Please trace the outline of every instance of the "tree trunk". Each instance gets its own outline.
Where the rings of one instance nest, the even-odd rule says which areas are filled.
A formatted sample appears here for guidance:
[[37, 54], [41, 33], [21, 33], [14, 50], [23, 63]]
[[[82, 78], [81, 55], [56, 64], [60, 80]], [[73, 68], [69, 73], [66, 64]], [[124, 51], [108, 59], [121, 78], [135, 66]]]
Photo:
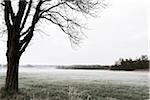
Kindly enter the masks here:
[[5, 86], [6, 90], [11, 91], [16, 91], [17, 93], [18, 89], [18, 71], [19, 63], [18, 58], [14, 57], [16, 56], [11, 56], [9, 57], [8, 58], [8, 59], [12, 59], [8, 62], [7, 67], [7, 71], [6, 82]]
[[12, 33], [11, 30], [9, 34], [11, 35], [8, 35], [7, 48], [7, 54], [6, 52], [7, 59], [7, 74], [6, 78], [5, 89], [8, 91], [18, 92], [18, 78], [19, 62], [20, 57], [19, 52], [19, 38], [16, 33]]
[[23, 33], [22, 32], [23, 29], [26, 22], [26, 20], [30, 12], [31, 4], [32, 4], [32, 0], [30, 0], [30, 2], [26, 13], [25, 9], [26, 11], [27, 1], [28, 0], [19, 0], [18, 11], [15, 15], [15, 12], [13, 11], [12, 4], [12, 0], [4, 0], [4, 15], [5, 21], [7, 28], [8, 33], [7, 46], [7, 54], [6, 52], [7, 59], [7, 72], [5, 86], [6, 91], [12, 91], [12, 93], [17, 92], [18, 92], [18, 77], [19, 63], [20, 57], [25, 50], [29, 43], [33, 35], [33, 33], [35, 25], [38, 21], [39, 13], [42, 2], [43, 4], [42, 0], [39, 2], [36, 8], [35, 14], [33, 17], [33, 19], [31, 27], [27, 28], [30, 30], [25, 31], [24, 34], [23, 39], [20, 39]]

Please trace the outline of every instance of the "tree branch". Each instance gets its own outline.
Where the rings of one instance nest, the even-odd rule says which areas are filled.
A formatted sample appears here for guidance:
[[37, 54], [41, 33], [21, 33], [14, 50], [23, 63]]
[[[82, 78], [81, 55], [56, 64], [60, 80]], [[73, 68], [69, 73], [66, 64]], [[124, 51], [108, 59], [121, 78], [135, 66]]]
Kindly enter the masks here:
[[66, 1], [59, 3], [45, 10], [42, 10], [40, 14], [41, 16], [45, 13], [46, 13], [52, 9], [59, 6], [63, 4], [65, 4]]
[[24, 52], [26, 48], [29, 44], [33, 36], [33, 32], [29, 32], [29, 35], [28, 33], [22, 41], [21, 40], [20, 46], [19, 55], [21, 56], [23, 52]]
[[12, 26], [10, 20], [10, 16], [9, 16], [11, 9], [10, 11], [11, 1], [9, 0], [4, 0], [5, 5], [4, 3], [5, 6], [4, 11], [4, 16], [6, 25], [8, 29], [8, 31], [11, 27]]
[[20, 37], [25, 35], [28, 34], [31, 29], [31, 27], [27, 27], [29, 28], [24, 32], [23, 31], [20, 35]]
[[[19, 6], [17, 14], [15, 20], [15, 24], [14, 25], [15, 27], [20, 33], [20, 28], [21, 22], [23, 18], [24, 13], [26, 8], [27, 2], [26, 0], [19, 0]], [[18, 30], [18, 29], [19, 29], [19, 30]]]
[[30, 42], [33, 36], [33, 34], [35, 26], [39, 19], [40, 8], [43, 2], [41, 1], [43, 0], [40, 0], [37, 5], [35, 13], [33, 17], [31, 25], [28, 29], [26, 29], [28, 30], [21, 35], [25, 35], [26, 33], [26, 36], [22, 39], [24, 40], [20, 40], [20, 55], [23, 53]]
[[26, 13], [24, 19], [22, 23], [22, 25], [20, 29], [20, 31], [23, 29], [27, 19], [31, 10], [32, 0], [30, 0], [29, 3]]

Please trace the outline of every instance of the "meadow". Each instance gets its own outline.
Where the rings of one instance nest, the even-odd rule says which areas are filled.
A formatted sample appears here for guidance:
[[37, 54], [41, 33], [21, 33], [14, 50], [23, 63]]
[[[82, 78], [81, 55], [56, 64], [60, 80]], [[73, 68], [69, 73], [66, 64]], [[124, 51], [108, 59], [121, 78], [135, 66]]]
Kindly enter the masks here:
[[[21, 67], [20, 70], [19, 84], [20, 88], [20, 94], [15, 95], [12, 97], [7, 96], [7, 98], [2, 98], [2, 100], [148, 100], [149, 98], [149, 90], [148, 79], [149, 73], [146, 71], [134, 71], [130, 72], [126, 71], [120, 71], [98, 70], [86, 70], [56, 69], [40, 67], [31, 67], [33, 68], [25, 67]], [[4, 86], [5, 75], [6, 69], [2, 68], [0, 70], [0, 88]]]

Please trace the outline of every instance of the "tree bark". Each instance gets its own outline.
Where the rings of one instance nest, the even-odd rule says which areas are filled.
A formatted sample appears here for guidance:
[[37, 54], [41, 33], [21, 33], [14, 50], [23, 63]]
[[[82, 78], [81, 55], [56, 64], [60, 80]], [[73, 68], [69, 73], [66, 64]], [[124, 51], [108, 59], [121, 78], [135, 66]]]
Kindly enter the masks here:
[[[8, 59], [12, 59], [14, 60], [10, 60], [7, 65], [7, 73], [6, 80], [5, 89], [9, 91], [13, 91], [17, 92], [18, 90], [18, 67], [19, 69], [18, 65], [19, 67], [19, 63], [18, 59], [13, 56], [9, 56], [11, 57], [8, 57]], [[11, 55], [13, 55], [12, 53]]]
[[19, 62], [20, 57], [19, 52], [19, 36], [17, 35], [17, 31], [16, 34], [13, 30], [15, 29], [11, 30], [7, 33], [9, 33], [8, 37], [7, 46], [7, 54], [6, 52], [7, 60], [7, 74], [6, 78], [5, 89], [8, 91], [18, 92], [18, 78]]

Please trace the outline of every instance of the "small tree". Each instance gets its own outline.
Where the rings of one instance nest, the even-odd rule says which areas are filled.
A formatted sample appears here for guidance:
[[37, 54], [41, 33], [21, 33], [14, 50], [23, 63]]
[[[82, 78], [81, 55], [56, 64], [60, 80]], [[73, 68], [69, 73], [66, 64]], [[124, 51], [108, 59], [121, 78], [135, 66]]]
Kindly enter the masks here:
[[21, 56], [25, 51], [31, 40], [33, 36], [37, 23], [41, 21], [46, 20], [59, 27], [62, 31], [68, 35], [71, 42], [72, 43], [77, 44], [80, 42], [82, 34], [81, 30], [82, 26], [76, 18], [80, 18], [84, 15], [92, 15], [96, 13], [95, 10], [98, 6], [96, 5], [101, 5], [98, 7], [102, 7], [102, 8], [106, 6], [102, 1], [86, 0], [36, 0], [18, 0], [18, 2], [11, 0], [3, 0], [2, 5], [4, 9], [4, 19], [7, 29], [7, 36], [8, 34], [7, 42], [7, 54], [6, 52], [7, 60], [7, 73], [5, 87], [6, 90], [18, 92], [18, 74], [19, 60]]

